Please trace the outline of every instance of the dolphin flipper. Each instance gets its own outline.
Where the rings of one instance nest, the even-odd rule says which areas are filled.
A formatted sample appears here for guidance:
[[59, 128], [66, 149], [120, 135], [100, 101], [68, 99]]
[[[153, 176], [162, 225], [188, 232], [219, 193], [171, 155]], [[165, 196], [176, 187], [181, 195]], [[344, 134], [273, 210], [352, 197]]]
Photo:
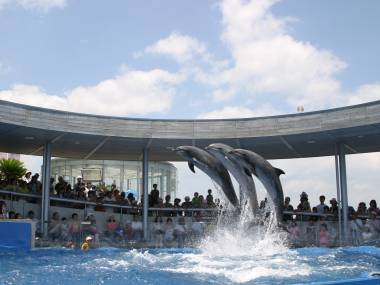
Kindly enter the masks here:
[[195, 173], [195, 166], [193, 162], [192, 161], [188, 161], [188, 166], [190, 170], [194, 173]]

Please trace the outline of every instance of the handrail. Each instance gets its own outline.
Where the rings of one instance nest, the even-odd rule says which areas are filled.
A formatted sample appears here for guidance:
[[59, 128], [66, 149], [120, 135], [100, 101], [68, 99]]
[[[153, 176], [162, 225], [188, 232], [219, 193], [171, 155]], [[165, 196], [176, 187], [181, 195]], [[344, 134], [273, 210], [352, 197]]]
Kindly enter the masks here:
[[[77, 204], [92, 205], [96, 206], [97, 205], [101, 205], [107, 207], [129, 209], [142, 209], [142, 206], [135, 206], [105, 203], [100, 203], [71, 199], [64, 198], [50, 197], [50, 200], [55, 201], [72, 203]], [[148, 210], [151, 211], [180, 211], [197, 212], [201, 211], [206, 212], [204, 211], [215, 212], [221, 210], [221, 209], [217, 207], [211, 208], [167, 208], [149, 207]], [[283, 214], [292, 215], [310, 216], [327, 217], [337, 217], [337, 215], [329, 213], [324, 213], [302, 212], [298, 211], [283, 211]], [[22, 193], [13, 191], [5, 190], [0, 190], [0, 194], [11, 194], [9, 195], [28, 197], [41, 199], [41, 196], [39, 195], [27, 193]], [[369, 219], [371, 217], [368, 215], [358, 215], [357, 218]], [[380, 216], [375, 218], [380, 220]]]
[[[84, 201], [80, 200], [63, 198], [53, 197], [51, 195], [50, 200], [55, 201], [72, 203], [77, 204], [92, 205], [96, 206], [97, 205], [101, 205], [106, 207], [129, 209], [142, 209], [142, 207], [140, 206], [134, 206], [117, 204], [109, 203], [99, 203], [88, 201]], [[218, 208], [163, 208], [151, 207], [147, 209], [150, 211], [187, 211], [191, 212], [198, 211], [216, 211], [220, 209]], [[36, 198], [42, 199], [40, 195], [26, 193], [22, 193], [13, 191], [4, 190], [0, 190], [1, 195], [2, 194], [8, 194], [16, 196]]]

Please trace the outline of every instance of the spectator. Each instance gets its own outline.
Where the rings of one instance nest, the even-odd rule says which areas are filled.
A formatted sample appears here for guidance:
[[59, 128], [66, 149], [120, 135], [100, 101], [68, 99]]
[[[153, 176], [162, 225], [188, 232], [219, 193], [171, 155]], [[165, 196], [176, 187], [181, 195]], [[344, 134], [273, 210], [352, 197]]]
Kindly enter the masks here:
[[197, 191], [196, 193], [195, 191], [194, 196], [192, 200], [192, 207], [195, 208], [201, 208], [202, 202]]
[[201, 204], [201, 208], [207, 208], [207, 203], [206, 198], [205, 200], [203, 195], [199, 195], [199, 200], [201, 201], [200, 206]]
[[74, 186], [74, 192], [77, 192], [75, 193], [79, 192], [79, 191], [83, 186], [84, 188], [84, 182], [83, 184], [82, 177], [80, 176], [77, 177], [77, 182]]
[[170, 242], [174, 240], [174, 227], [172, 219], [169, 216], [169, 219], [168, 217], [164, 226], [164, 232], [165, 230], [164, 239], [165, 243], [166, 243]]
[[7, 209], [6, 204], [4, 201], [0, 201], [0, 219], [7, 219], [8, 217]]
[[305, 212], [311, 212], [310, 203], [309, 205], [308, 196], [305, 192], [302, 192], [300, 196], [300, 203], [297, 208], [298, 211]]
[[319, 219], [318, 213], [318, 209], [317, 207], [313, 207], [312, 209], [312, 213], [316, 215], [310, 216], [310, 220], [314, 222], [314, 221], [318, 221]]
[[28, 184], [31, 180], [31, 178], [32, 172], [28, 171], [28, 173], [27, 171], [23, 179], [23, 181], [26, 183], [24, 184]]
[[329, 210], [330, 214], [332, 214], [336, 216], [338, 216], [339, 211], [338, 204], [336, 198], [332, 198], [330, 201], [331, 206]]
[[153, 238], [155, 242], [155, 247], [163, 247], [163, 239], [165, 231], [163, 224], [163, 221], [161, 216], [156, 216], [156, 217], [153, 224]]
[[51, 220], [49, 224], [48, 234], [52, 240], [58, 239], [61, 235], [61, 221], [58, 212], [53, 212]]
[[30, 210], [29, 212], [28, 210], [27, 217], [27, 218], [31, 220], [35, 220], [35, 216], [34, 211]]
[[[294, 210], [293, 206], [290, 203], [290, 197], [285, 197], [284, 210], [284, 211], [288, 211], [293, 212]], [[284, 214], [284, 221], [289, 221], [293, 220], [293, 215], [291, 214]]]
[[367, 221], [367, 225], [370, 229], [371, 233], [375, 236], [379, 234], [380, 232], [380, 220], [377, 219], [377, 215], [375, 211], [371, 211], [373, 212], [369, 212], [369, 220]]
[[158, 203], [159, 195], [159, 190], [157, 188], [157, 184], [153, 184], [153, 189], [151, 190], [150, 197], [150, 205], [148, 206], [152, 207]]
[[59, 176], [58, 178], [58, 182], [55, 186], [55, 189], [57, 196], [62, 197], [63, 197], [63, 193], [64, 194], [67, 187], [67, 183], [64, 180], [62, 176]]
[[364, 202], [360, 202], [357, 209], [357, 214], [360, 216], [366, 216], [368, 213], [366, 205]]
[[369, 205], [371, 206], [368, 208], [368, 212], [371, 213], [371, 212], [375, 212], [375, 213], [378, 217], [380, 214], [380, 210], [377, 206], [377, 204], [376, 200], [371, 200]]
[[319, 234], [319, 246], [327, 246], [329, 245], [329, 241], [330, 237], [328, 230], [327, 225], [323, 223], [322, 225], [321, 223]]
[[297, 222], [293, 221], [293, 223], [292, 221], [287, 229], [290, 235], [290, 239], [293, 244], [296, 245], [297, 245], [300, 237], [300, 230], [298, 226]]
[[208, 194], [206, 198], [207, 203], [208, 207], [213, 207], [215, 206], [214, 201], [213, 195], [212, 194], [212, 190], [210, 189], [208, 189]]
[[[113, 192], [109, 191], [108, 191], [105, 196], [104, 198], [104, 202], [107, 203], [111, 203], [116, 202], [116, 200], [114, 196], [113, 197]], [[133, 194], [131, 193], [128, 194], [132, 194], [133, 197]]]
[[181, 203], [181, 199], [177, 198], [174, 199], [174, 203], [173, 207], [176, 208], [181, 208], [180, 201]]
[[186, 208], [185, 209], [193, 207], [192, 206], [192, 201], [191, 203], [190, 198], [189, 196], [185, 196], [184, 200], [186, 200], [182, 203], [181, 207], [182, 205], [182, 208]]
[[371, 240], [373, 236], [369, 227], [365, 225], [365, 226], [362, 227], [362, 233], [361, 231], [362, 237], [363, 242], [367, 242], [371, 241]]
[[165, 201], [164, 206], [166, 208], [171, 208], [174, 206], [170, 203], [171, 197], [170, 195], [166, 195], [165, 197]]
[[64, 216], [61, 220], [60, 235], [59, 239], [62, 241], [67, 241], [69, 238], [69, 226], [66, 218]]
[[94, 209], [96, 211], [101, 212], [105, 212], [106, 210], [103, 204], [103, 199], [102, 197], [98, 197], [96, 200], [96, 204], [97, 203]]
[[182, 247], [184, 246], [184, 242], [186, 233], [185, 226], [185, 221], [184, 217], [180, 217], [178, 220], [178, 224], [174, 227], [174, 235], [178, 243], [178, 247]]
[[91, 249], [92, 243], [93, 238], [91, 236], [87, 236], [85, 239], [85, 241], [81, 246], [81, 250], [84, 251]]
[[322, 214], [324, 213], [324, 209], [326, 205], [325, 205], [324, 201], [325, 203], [325, 197], [326, 196], [322, 195], [319, 197], [320, 203], [320, 204], [316, 206], [317, 210], [317, 213]]
[[127, 197], [128, 201], [131, 206], [137, 206], [137, 201], [136, 201], [134, 196], [133, 193], [128, 193]]
[[195, 217], [195, 221], [192, 224], [191, 229], [193, 234], [196, 239], [200, 238], [203, 235], [204, 231], [204, 226], [202, 222], [201, 221], [201, 217], [198, 213]]
[[13, 211], [9, 211], [8, 214], [8, 219], [16, 219], [16, 213]]
[[71, 237], [71, 241], [72, 240], [77, 244], [79, 244], [80, 240], [81, 224], [79, 220], [78, 214], [74, 213], [72, 214], [72, 218], [69, 224], [69, 233]]
[[113, 240], [115, 239], [117, 235], [117, 231], [119, 227], [117, 222], [116, 221], [114, 215], [110, 216], [107, 222], [106, 227], [107, 231], [107, 235], [109, 235]]
[[[177, 198], [174, 199], [174, 203], [173, 207], [176, 208], [181, 208], [180, 201], [181, 203], [181, 199]], [[178, 216], [182, 216], [182, 209], [181, 211], [177, 211], [173, 213], [175, 216], [180, 215]]]
[[42, 192], [42, 184], [39, 180], [38, 182], [39, 175], [37, 172], [36, 174], [32, 176], [31, 180], [28, 184], [27, 186], [29, 190], [32, 194], [41, 194]]

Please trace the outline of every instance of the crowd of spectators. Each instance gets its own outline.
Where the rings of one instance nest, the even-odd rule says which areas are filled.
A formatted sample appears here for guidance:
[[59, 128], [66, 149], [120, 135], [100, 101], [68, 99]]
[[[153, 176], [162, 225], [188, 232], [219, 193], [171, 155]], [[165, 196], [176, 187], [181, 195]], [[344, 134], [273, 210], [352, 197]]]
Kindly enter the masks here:
[[[54, 178], [50, 178], [50, 196], [53, 197], [96, 203], [97, 205], [95, 210], [104, 211], [103, 204], [116, 204], [124, 206], [142, 207], [143, 196], [137, 197], [131, 192], [127, 193], [119, 190], [114, 182], [111, 186], [105, 186], [103, 182], [95, 186], [90, 182], [83, 181], [82, 177], [77, 177], [77, 181], [73, 186], [69, 183], [59, 176], [56, 182]], [[181, 208], [185, 209], [194, 208], [217, 208], [220, 202], [219, 199], [214, 199], [211, 188], [209, 189], [206, 197], [195, 191], [193, 198], [186, 196], [183, 201], [179, 198], [173, 198], [169, 195], [161, 196], [156, 184], [152, 184], [153, 188], [150, 193], [148, 199], [149, 208]], [[28, 171], [25, 176], [21, 179], [13, 181], [11, 185], [4, 185], [5, 181], [0, 181], [0, 188], [5, 189], [13, 190], [26, 193], [41, 195], [42, 191], [42, 184], [39, 180], [39, 173], [33, 175]], [[78, 209], [84, 205], [77, 205]], [[36, 201], [34, 198], [29, 201]]]
[[[60, 176], [57, 182], [50, 180], [50, 195], [54, 197], [91, 202], [94, 206], [92, 210], [100, 212], [106, 212], [105, 204], [128, 206], [139, 210], [132, 212], [122, 212], [133, 214], [133, 221], [123, 225], [115, 220], [115, 216], [110, 215], [105, 229], [99, 230], [94, 215], [89, 215], [81, 222], [75, 212], [68, 220], [66, 217], [60, 218], [58, 212], [54, 213], [49, 224], [49, 235], [52, 239], [69, 240], [76, 243], [80, 239], [79, 235], [91, 235], [97, 241], [100, 234], [113, 240], [141, 240], [142, 232], [141, 212], [143, 196], [139, 200], [131, 193], [126, 193], [118, 190], [115, 183], [106, 188], [103, 184], [93, 185], [89, 182], [85, 183], [80, 176], [73, 187]], [[195, 235], [202, 232], [201, 217], [208, 216], [200, 209], [211, 208], [222, 208], [218, 199], [214, 199], [211, 188], [204, 197], [196, 191], [192, 198], [186, 196], [183, 201], [177, 197], [173, 201], [170, 195], [161, 196], [157, 184], [153, 184], [148, 199], [150, 215], [155, 217], [151, 232], [158, 246], [162, 246], [166, 243], [175, 240], [180, 246], [189, 233]], [[307, 193], [302, 192], [297, 207], [292, 207], [290, 197], [285, 197], [283, 220], [287, 225], [287, 230], [295, 241], [303, 235], [300, 231], [299, 222], [307, 222], [311, 235], [317, 235], [319, 245], [327, 245], [336, 234], [329, 224], [338, 222], [339, 214], [343, 220], [343, 214], [335, 198], [331, 198], [328, 205], [324, 194], [319, 197], [320, 204], [311, 207]], [[380, 211], [375, 200], [370, 200], [368, 208], [366, 202], [360, 202], [356, 210], [352, 206], [348, 206], [348, 213], [351, 235], [358, 244], [380, 236]], [[39, 180], [39, 175], [28, 172], [22, 180], [16, 181], [13, 185], [25, 192], [36, 194], [42, 194], [42, 185]], [[0, 218], [20, 219], [27, 218], [35, 220], [33, 211], [29, 211], [26, 217], [12, 211], [7, 212], [5, 203], [0, 200]], [[184, 219], [191, 215], [194, 222], [190, 229], [186, 224]], [[265, 213], [268, 200], [266, 199], [260, 202], [260, 207]], [[185, 211], [189, 209], [196, 209], [191, 212]], [[317, 233], [315, 233], [315, 225], [317, 225]]]
[[[286, 196], [284, 206], [284, 221], [288, 222], [287, 230], [290, 234], [292, 241], [299, 241], [303, 237], [307, 240], [316, 240], [316, 244], [320, 246], [327, 246], [332, 244], [338, 238], [337, 229], [337, 222], [340, 215], [343, 220], [343, 211], [340, 212], [338, 202], [335, 198], [330, 199], [329, 205], [325, 204], [326, 198], [323, 194], [319, 198], [320, 203], [311, 208], [307, 194], [303, 191], [300, 196], [300, 201], [296, 209], [290, 203], [290, 198]], [[348, 206], [349, 231], [348, 236], [352, 243], [357, 245], [372, 241], [380, 238], [380, 209], [378, 208], [376, 200], [370, 200], [368, 209], [365, 202], [360, 202], [356, 210], [352, 206]], [[305, 232], [301, 233], [300, 222], [306, 222]]]

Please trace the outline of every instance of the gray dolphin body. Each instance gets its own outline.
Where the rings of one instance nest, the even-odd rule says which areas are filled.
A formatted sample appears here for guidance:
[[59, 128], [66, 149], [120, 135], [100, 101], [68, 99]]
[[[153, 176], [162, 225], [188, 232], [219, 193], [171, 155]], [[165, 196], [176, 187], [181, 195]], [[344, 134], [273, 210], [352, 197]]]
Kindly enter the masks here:
[[240, 187], [244, 194], [244, 196], [248, 198], [254, 215], [258, 213], [258, 202], [257, 198], [256, 189], [252, 176], [248, 176], [244, 171], [244, 168], [228, 153], [234, 149], [226, 144], [218, 143], [214, 143], [205, 148], [206, 150], [222, 163], [237, 181], [239, 183]]
[[191, 146], [180, 146], [174, 150], [177, 154], [181, 156], [187, 160], [190, 168], [195, 174], [194, 166], [198, 167], [220, 186], [227, 198], [233, 206], [238, 207], [238, 200], [229, 174], [227, 170], [220, 161], [219, 161], [206, 151], [197, 147]]
[[265, 187], [274, 205], [277, 220], [278, 224], [282, 222], [282, 217], [284, 201], [283, 189], [278, 175], [285, 174], [281, 169], [276, 168], [272, 166], [269, 162], [259, 155], [251, 151], [243, 149], [235, 149], [229, 152], [230, 155], [235, 158], [235, 161], [240, 163], [245, 170], [246, 175], [251, 176], [252, 173], [260, 180]]

